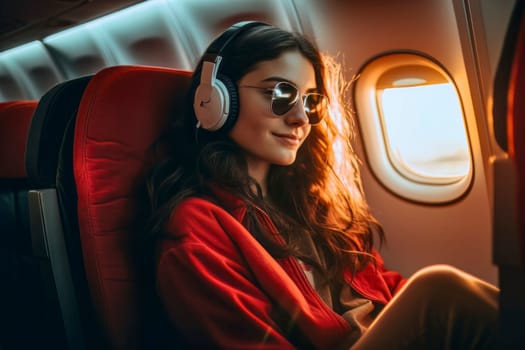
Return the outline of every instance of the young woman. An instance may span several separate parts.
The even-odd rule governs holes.
[[[157,167],[149,183],[152,209],[150,232],[157,238],[156,269],[157,292],[172,324],[190,344],[198,348],[247,349],[255,348],[298,349],[473,349],[492,348],[496,345],[497,313],[497,288],[448,266],[434,266],[418,272],[407,281],[398,273],[387,270],[374,247],[375,240],[383,241],[383,233],[364,200],[356,158],[349,143],[351,126],[340,95],[344,87],[337,66],[303,36],[261,23],[243,23],[229,29],[212,43],[196,68],[186,110],[176,118],[168,136],[170,159]]]

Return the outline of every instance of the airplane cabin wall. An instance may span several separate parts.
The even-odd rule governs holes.
[[[317,38],[323,38],[322,48],[334,55],[342,54],[348,80],[353,77],[370,60],[379,55],[390,52],[417,52],[434,59],[446,69],[456,84],[461,99],[473,157],[474,174],[471,187],[461,198],[451,203],[432,205],[417,203],[401,198],[382,185],[369,166],[359,131],[356,140],[357,151],[363,163],[362,172],[365,194],[375,215],[383,225],[387,236],[387,243],[381,251],[387,265],[408,276],[421,267],[438,263],[451,264],[493,283],[497,283],[497,271],[492,262],[492,204],[490,159],[497,151],[489,122],[491,116],[487,105],[490,101],[491,87],[508,19],[514,2],[506,1],[495,6],[494,1],[415,0],[387,1],[370,0],[366,1],[327,1],[319,16],[313,17],[316,22],[313,26]],[[364,117],[356,109],[356,118]]]

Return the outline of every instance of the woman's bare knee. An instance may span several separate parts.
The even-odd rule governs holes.
[[[453,287],[467,283],[467,275],[453,266],[442,264],[425,267],[418,271],[410,278],[409,283],[416,285],[421,288],[440,289],[440,290],[445,287]]]
[[[497,309],[497,288],[452,266],[440,264],[426,267],[416,272],[409,280],[406,287],[406,293],[417,299],[419,298],[425,301],[434,303],[437,305],[450,305],[454,304],[458,305],[466,303],[474,305],[478,305],[483,308]]]

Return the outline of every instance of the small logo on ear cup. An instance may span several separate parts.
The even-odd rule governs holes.
[[[206,101],[202,100],[200,103],[200,107],[203,107],[204,108],[206,104],[210,103],[211,99],[211,98]]]
[[[214,84],[210,86],[208,85],[200,85],[195,92],[195,96],[194,107],[196,116],[199,123],[198,126],[209,131],[215,131],[220,129],[224,125],[225,121],[228,117],[230,110],[230,101],[227,90],[222,82],[218,79],[214,79]]]

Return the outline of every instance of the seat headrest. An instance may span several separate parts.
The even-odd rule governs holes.
[[[73,152],[74,173],[78,196],[78,220],[86,274],[95,307],[113,348],[126,349],[135,347],[139,316],[137,295],[139,288],[133,262],[132,243],[137,232],[136,217],[140,217],[139,209],[143,200],[136,195],[143,185],[150,166],[147,157],[153,143],[165,129],[176,111],[181,108],[191,79],[191,72],[167,68],[138,66],[115,66],[103,70],[96,74],[87,86],[79,108],[75,130]]]
[[[519,51],[519,46],[523,44],[523,34],[520,29],[525,21],[525,5],[519,1],[515,3],[509,22],[504,39],[502,48],[495,74],[493,88],[493,101],[492,108],[494,136],[499,146],[505,151],[509,152],[509,131],[512,126],[507,116],[513,112],[509,108],[509,87],[513,84],[512,70],[516,68],[522,62]]]
[[[0,103],[0,177],[8,179],[17,179],[26,177],[25,161],[26,141],[28,137],[28,132],[32,117],[38,102],[34,100],[19,100],[15,101],[4,102]]]
[[[26,166],[28,179],[33,187],[38,188],[55,187],[55,182],[59,152],[66,127],[70,121],[75,119],[79,103],[82,95],[87,84],[92,76],[86,76],[64,82],[57,85],[42,96],[36,109],[34,115],[29,132],[27,143],[27,149],[25,162]]]

